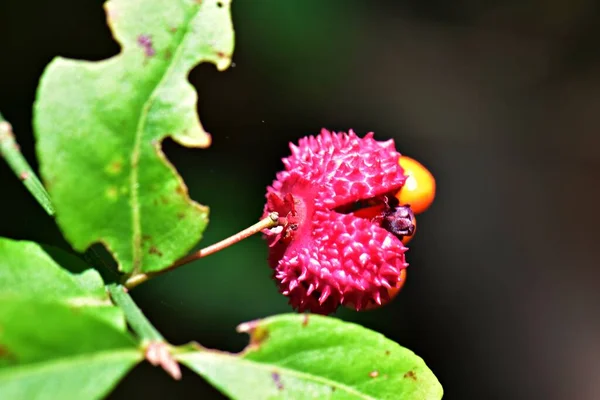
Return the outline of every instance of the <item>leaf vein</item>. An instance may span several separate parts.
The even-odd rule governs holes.
[[[339,382],[333,381],[327,378],[313,375],[292,369],[280,366],[276,364],[270,364],[262,363],[257,361],[244,359],[214,351],[204,353],[219,358],[229,359],[234,358],[236,362],[250,364],[255,368],[272,372],[273,368],[277,368],[278,372],[283,376],[287,375],[321,384],[341,390],[358,398],[366,400],[377,400],[376,398],[360,392],[351,387]],[[180,357],[181,361],[185,360],[187,358],[185,354]],[[189,356],[194,356],[194,354],[186,354]]]
[[[183,48],[183,44],[191,22],[197,14],[200,8],[199,6],[194,6],[189,14],[184,19],[182,33],[178,34],[178,41],[173,55],[166,69],[150,93],[142,109],[136,129],[133,149],[131,159],[130,190],[131,196],[132,218],[132,263],[133,269],[132,274],[139,273],[141,269],[142,255],[142,251],[141,240],[142,234],[139,193],[139,167],[142,138],[150,109],[156,96],[157,90],[161,87],[162,83],[176,64]]]

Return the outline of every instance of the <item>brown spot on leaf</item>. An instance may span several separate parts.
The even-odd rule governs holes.
[[[386,356],[388,356],[392,353],[388,350],[386,350],[385,353]]]
[[[416,375],[417,374],[413,371],[411,370],[407,372],[402,376],[407,379],[411,379],[415,381],[417,380]]]
[[[186,215],[185,214],[184,212],[178,212],[176,215],[176,217],[180,220],[184,219]]]
[[[172,58],[172,53],[170,49],[166,49],[168,50],[165,50],[165,60],[168,61]]]
[[[307,312],[305,315],[304,313],[303,323],[302,321],[302,326],[306,327],[308,325],[309,319],[309,315]]]
[[[265,329],[256,329],[251,336],[250,345],[256,346],[260,346],[269,336],[269,332]]]
[[[283,383],[281,382],[281,378],[279,373],[275,371],[274,371],[271,376],[276,385],[277,389],[281,391],[282,390],[284,389]]]
[[[172,33],[176,33],[178,31],[178,27],[170,27],[169,30]]]
[[[113,174],[117,174],[121,172],[123,164],[122,163],[120,160],[114,160],[108,167],[108,171]]]
[[[142,241],[150,241],[152,238],[152,236],[147,234],[142,234],[141,239],[142,237]]]
[[[216,53],[217,57],[222,58],[231,58],[231,55],[226,54],[226,53],[221,51],[217,51]]]
[[[223,3],[220,1],[219,1],[216,3],[218,8],[222,8],[223,7]]]
[[[379,376],[379,371],[375,370],[369,373],[369,375],[371,378],[375,378]]]
[[[144,49],[145,54],[147,57],[151,57],[155,55],[156,53],[155,49],[154,49],[151,37],[148,35],[143,34],[139,35],[137,39],[137,43]]]
[[[6,359],[10,361],[15,362],[17,361],[16,356],[11,352],[10,352],[6,346],[0,344],[0,359]]]
[[[176,192],[181,195],[185,195],[185,190],[183,186],[179,185],[178,187],[177,185]]]
[[[158,257],[162,257],[163,253],[159,250],[153,245],[151,247],[150,245],[149,252],[150,254],[154,254],[158,256]]]
[[[160,202],[165,205],[169,204],[169,199],[166,197],[164,196],[160,198]]]

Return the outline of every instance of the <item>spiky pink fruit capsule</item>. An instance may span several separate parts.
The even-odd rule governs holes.
[[[289,297],[291,305],[298,310],[324,314],[332,313],[341,305],[353,305],[358,311],[370,304],[380,304],[389,300],[388,289],[397,286],[401,270],[407,267],[404,254],[406,250],[400,239],[372,220],[358,217],[351,213],[352,207],[360,201],[369,201],[369,204],[386,203],[403,185],[406,178],[399,164],[400,155],[396,150],[393,140],[382,142],[374,141],[372,132],[360,139],[353,131],[336,133],[323,129],[319,135],[300,139],[298,146],[290,144],[292,155],[283,159],[285,169],[277,174],[272,186],[268,187],[265,215],[276,210],[280,217],[280,226],[263,231],[269,244],[269,264],[274,270],[274,277],[281,293]]]

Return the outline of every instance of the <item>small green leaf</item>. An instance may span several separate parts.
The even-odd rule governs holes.
[[[66,304],[45,301],[41,299],[21,298],[19,294],[0,292],[0,378],[0,397],[8,399],[95,399],[104,397],[131,368],[143,359],[143,354],[137,347],[135,340],[130,334]]]
[[[152,0],[110,0],[105,6],[109,23],[116,39],[122,46],[122,53],[98,63],[57,58],[48,66],[41,79],[34,111],[34,122],[42,176],[56,208],[57,221],[65,236],[77,251],[83,251],[95,242],[102,242],[115,257],[122,272],[133,273],[155,271],[163,269],[188,252],[200,239],[208,220],[208,209],[190,199],[185,185],[162,151],[161,142],[169,136],[184,146],[203,148],[210,145],[210,136],[202,128],[196,112],[197,95],[187,79],[188,72],[200,62],[213,62],[220,71],[229,67],[234,43],[229,0],[188,0],[174,1]]]
[[[23,299],[40,299],[62,303],[79,312],[88,313],[109,323],[123,332],[126,328],[125,318],[121,310],[113,305],[105,289],[103,281],[97,271],[91,269],[78,274],[72,274],[62,268],[36,243],[24,241],[16,241],[0,237],[0,295],[16,295]]]
[[[176,358],[182,363],[201,375],[227,395],[234,399],[401,399],[441,399],[443,394],[442,386],[420,357],[381,335],[357,325],[329,317],[310,315],[288,314],[242,324],[237,330],[251,334],[250,344],[244,352],[238,355],[202,349],[189,352],[183,350]]]

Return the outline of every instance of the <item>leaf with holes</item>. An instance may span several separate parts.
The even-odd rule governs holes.
[[[179,361],[201,375],[227,395],[234,399],[312,399],[317,398],[354,399],[422,399],[433,400],[442,398],[443,390],[437,379],[421,358],[382,335],[357,325],[329,317],[314,315],[287,314],[239,325],[238,331],[250,333],[250,344],[244,352],[238,355],[199,348],[192,350],[185,348],[176,357]]]
[[[34,110],[34,122],[41,173],[56,208],[57,221],[61,229],[76,250],[83,251],[95,242],[102,242],[116,258],[121,270],[128,273],[161,270],[189,251],[200,239],[207,223],[208,210],[190,199],[185,185],[160,148],[164,138],[171,137],[183,146],[203,148],[210,145],[210,136],[202,128],[196,112],[197,95],[187,79],[188,72],[200,62],[212,62],[222,71],[230,65],[234,39],[228,0],[185,0],[174,2],[158,0],[110,0],[105,5],[109,25],[122,48],[122,53],[103,61],[91,62],[58,58],[52,61],[41,78]]]

